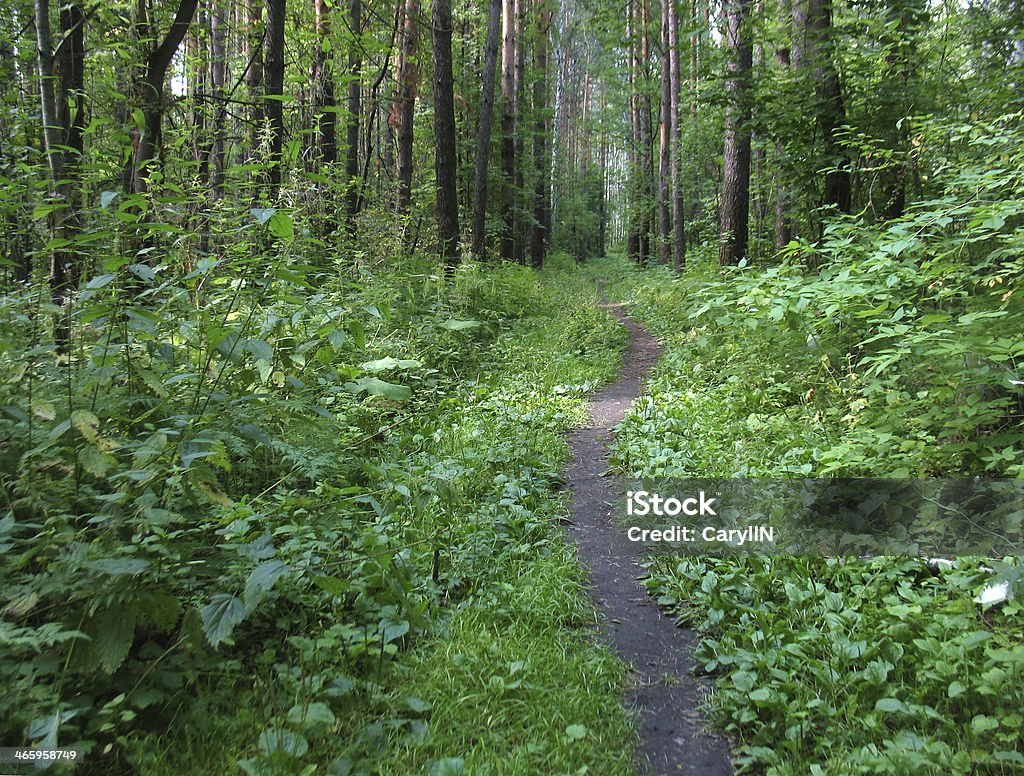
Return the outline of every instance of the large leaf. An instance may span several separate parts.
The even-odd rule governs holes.
[[[244,620],[247,610],[242,600],[229,594],[220,593],[213,596],[210,603],[201,609],[200,614],[204,632],[211,645],[215,647],[229,637],[237,624]]]
[[[381,396],[394,401],[404,401],[411,397],[411,391],[408,387],[383,381],[374,377],[363,377],[351,382],[346,383],[344,387],[348,390],[357,394],[365,392],[369,395]]]
[[[396,359],[389,356],[379,359],[365,362],[360,364],[360,368],[366,371],[373,372],[380,372],[395,369],[412,369],[421,366],[422,362],[412,359]]]
[[[129,608],[112,608],[103,611],[94,617],[89,629],[93,636],[92,647],[101,666],[108,673],[112,673],[118,669],[126,658],[134,640],[136,620],[135,610]]]
[[[278,579],[290,572],[290,567],[282,561],[274,559],[260,564],[250,573],[245,586],[244,595],[244,603],[247,610],[251,611],[262,597],[265,592],[271,589]]]
[[[480,322],[475,320],[464,320],[452,319],[439,324],[440,327],[451,331],[458,331],[476,328],[480,326]]]

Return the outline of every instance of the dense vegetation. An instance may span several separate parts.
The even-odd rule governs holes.
[[[676,1],[430,0],[177,0],[173,3],[3,0],[0,27],[0,667],[0,745],[79,748],[85,773],[630,773],[634,732],[619,699],[627,669],[592,637],[584,573],[562,532],[564,431],[583,422],[587,395],[616,374],[626,334],[597,304],[595,279],[663,341],[666,351],[649,384],[615,434],[613,470],[632,476],[1024,476],[1021,272],[1024,241],[1024,11],[1018,0],[778,0]],[[697,658],[718,679],[710,714],[736,744],[737,766],[774,773],[1005,773],[1024,766],[1020,554],[934,567],[916,559],[651,559],[649,589],[703,635]],[[1007,598],[984,609],[973,598],[990,582],[1006,582]],[[1022,510],[1002,528],[1020,532]]]

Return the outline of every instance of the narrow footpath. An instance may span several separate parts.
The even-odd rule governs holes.
[[[639,582],[643,546],[629,542],[614,521],[614,505],[620,497],[607,476],[607,446],[611,439],[610,428],[622,420],[629,404],[639,394],[642,381],[660,355],[660,345],[613,305],[606,305],[630,331],[630,341],[620,378],[597,393],[591,401],[589,425],[570,434],[572,457],[564,476],[573,496],[571,509],[572,531],[582,561],[589,567],[593,598],[603,614],[601,631],[622,659],[632,666],[632,680],[626,702],[638,711],[639,744],[636,756],[639,774],[719,776],[732,773],[724,740],[708,732],[699,708],[706,689],[690,672],[697,636],[691,631],[679,628],[671,618],[664,615]]]

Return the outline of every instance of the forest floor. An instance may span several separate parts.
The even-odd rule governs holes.
[[[630,332],[629,344],[618,379],[602,388],[591,400],[588,424],[570,433],[571,460],[565,469],[565,479],[572,493],[571,518],[580,558],[589,567],[593,598],[603,615],[602,632],[619,656],[633,667],[627,701],[639,712],[637,764],[642,774],[732,774],[726,742],[708,732],[700,709],[708,688],[692,675],[693,651],[698,638],[694,631],[678,628],[673,618],[662,612],[640,583],[642,547],[629,541],[614,521],[612,505],[619,496],[608,476],[607,447],[612,437],[612,427],[621,422],[631,401],[639,395],[642,382],[660,355],[660,344],[620,311],[621,305],[604,304]]]

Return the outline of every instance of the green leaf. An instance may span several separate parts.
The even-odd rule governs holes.
[[[340,596],[344,594],[349,590],[350,584],[345,580],[333,576],[325,575],[320,576],[314,576],[312,579],[313,583],[329,594],[335,596]]]
[[[272,235],[287,242],[294,238],[294,226],[292,218],[285,213],[277,212],[271,216],[267,224],[268,230]]]
[[[886,697],[878,700],[875,705],[875,710],[890,713],[901,712],[904,708],[904,703],[898,699]]]
[[[211,645],[215,647],[229,637],[237,624],[245,619],[247,610],[242,600],[229,594],[220,593],[214,595],[209,603],[200,610],[200,615],[204,632]]]
[[[264,225],[274,216],[277,211],[277,208],[254,208],[250,210],[250,212],[260,225]]]
[[[995,718],[984,715],[976,715],[972,720],[971,724],[972,730],[975,734],[979,735],[998,728],[1000,722]]]
[[[479,327],[481,325],[479,321],[473,320],[463,320],[451,319],[438,324],[441,328],[452,331],[459,331],[471,329]]]
[[[93,636],[92,647],[103,669],[108,673],[112,673],[120,667],[126,658],[134,640],[135,633],[136,617],[134,609],[128,608],[107,609],[94,617],[90,629]]]
[[[360,368],[366,371],[375,372],[380,372],[395,369],[411,369],[416,368],[422,365],[420,361],[409,359],[396,359],[390,356],[360,364]]]
[[[566,727],[565,730],[565,735],[572,740],[581,740],[586,737],[588,731],[585,725],[579,724],[574,724]]]
[[[304,737],[290,730],[271,727],[262,732],[258,741],[259,749],[266,755],[282,752],[294,757],[302,757],[309,749],[308,743]]]
[[[119,196],[119,192],[115,191],[108,191],[110,190],[101,192],[100,197],[100,202],[101,208],[105,209]]]
[[[282,561],[274,559],[260,564],[252,571],[247,579],[243,596],[246,609],[251,612],[265,592],[271,589],[278,579],[290,572],[290,567]]]
[[[346,383],[344,387],[353,393],[358,394],[364,392],[370,395],[380,396],[395,401],[405,401],[411,397],[411,391],[408,387],[391,383],[372,377],[363,377],[351,382]]]
[[[948,687],[948,697],[953,698],[963,694],[967,689],[964,684],[958,681],[952,681]]]
[[[465,764],[463,758],[451,757],[435,760],[430,768],[429,776],[460,776],[464,771]]]
[[[294,705],[288,712],[287,719],[289,723],[301,726],[322,725],[332,726],[336,720],[335,715],[327,705],[321,702],[314,702],[305,706],[298,704]]]

